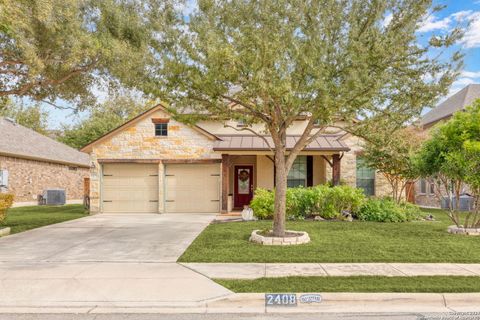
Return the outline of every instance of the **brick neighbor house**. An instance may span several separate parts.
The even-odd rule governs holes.
[[[449,120],[455,112],[462,111],[466,107],[472,104],[476,99],[480,99],[480,84],[470,84],[465,87],[441,103],[422,117],[420,124],[423,129],[428,132],[438,124],[442,123]],[[435,194],[435,185],[426,179],[421,179],[415,183],[415,203],[421,206],[430,207],[440,207],[440,203]],[[467,186],[463,192],[468,193],[468,189]]]
[[[153,213],[198,212],[228,212],[248,205],[256,188],[274,189],[274,169],[273,155],[261,138],[246,131],[240,132],[225,125],[242,128],[243,124],[230,120],[211,119],[190,125],[176,121],[162,106],[158,105],[126,123],[81,149],[90,155],[92,164],[90,186],[91,212],[148,212]],[[295,162],[288,176],[289,187],[322,184],[332,180],[363,188],[367,194],[380,196],[390,194],[391,190],[387,181],[379,174],[365,166],[361,157],[361,140],[331,127],[304,149]],[[307,120],[303,117],[299,117],[287,131],[287,148],[292,147],[305,127]],[[258,124],[251,128],[262,133],[263,126]]]
[[[9,119],[0,117],[0,175],[1,179],[0,184],[0,192],[14,193],[15,199],[15,205],[33,205],[37,204],[38,195],[42,195],[44,190],[51,189],[65,189],[67,202],[73,202],[82,201],[84,194],[84,179],[89,178],[89,159],[88,155],[61,143],[22,126]]]

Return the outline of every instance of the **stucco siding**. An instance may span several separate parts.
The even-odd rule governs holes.
[[[266,189],[271,190],[274,188],[274,165],[273,161],[264,155],[257,155],[257,187]]]

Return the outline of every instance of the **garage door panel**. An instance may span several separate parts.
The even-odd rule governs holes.
[[[158,212],[158,165],[144,164],[135,164],[124,163],[120,164],[105,164],[103,168],[103,194],[102,196],[104,212],[148,212],[153,213]]]
[[[166,179],[165,183],[166,189],[166,195],[165,208],[167,212],[219,212],[220,207],[220,168],[219,164],[177,164],[175,165],[167,165],[166,170]]]

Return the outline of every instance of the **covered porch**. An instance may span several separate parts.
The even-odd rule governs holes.
[[[275,168],[273,152],[268,147],[263,139],[254,135],[246,136],[233,135],[235,136],[220,136],[221,140],[216,143],[214,150],[222,155],[221,186],[221,212],[224,213],[243,209],[244,206],[249,204],[256,188],[261,188],[273,190],[275,186]],[[326,183],[330,181],[335,185],[339,185],[341,174],[340,170],[342,155],[350,149],[340,140],[340,136],[329,135],[319,137],[302,151],[295,161],[293,166],[288,175],[287,182],[289,187],[296,187],[301,186],[308,187]],[[287,142],[287,150],[295,145],[296,137],[288,137]]]

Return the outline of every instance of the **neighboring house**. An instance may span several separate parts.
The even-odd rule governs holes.
[[[436,125],[449,120],[455,112],[462,111],[466,107],[472,104],[475,100],[480,98],[480,84],[470,84],[453,95],[441,103],[435,108],[431,110],[423,116],[420,122],[421,127],[428,132],[430,130]],[[432,207],[440,207],[439,201],[435,195],[435,185],[426,179],[420,179],[415,186],[415,203],[421,206]],[[464,192],[469,192],[466,188]]]
[[[84,193],[84,179],[89,177],[89,159],[88,155],[22,126],[9,119],[0,117],[0,178],[0,191],[15,194],[15,205],[37,204],[38,196],[43,194],[44,189],[65,189],[67,201],[82,200]]]
[[[224,125],[242,128],[243,124],[232,121],[211,120],[201,121],[195,125],[189,125],[175,121],[162,106],[158,105],[86,146],[80,150],[90,154],[92,164],[90,186],[91,212],[149,212],[154,213],[195,212],[227,212],[248,205],[256,188],[274,189],[274,170],[273,155],[262,138],[246,131],[240,132]],[[368,195],[384,195],[391,193],[388,184],[382,176],[365,167],[360,156],[361,148],[359,139],[333,129],[319,137],[303,150],[295,162],[288,176],[288,186],[309,186],[326,183],[332,179],[337,183],[341,181],[353,186],[363,187]],[[292,147],[308,121],[300,117],[288,130],[287,147]],[[255,124],[252,129],[262,133],[263,127]]]

